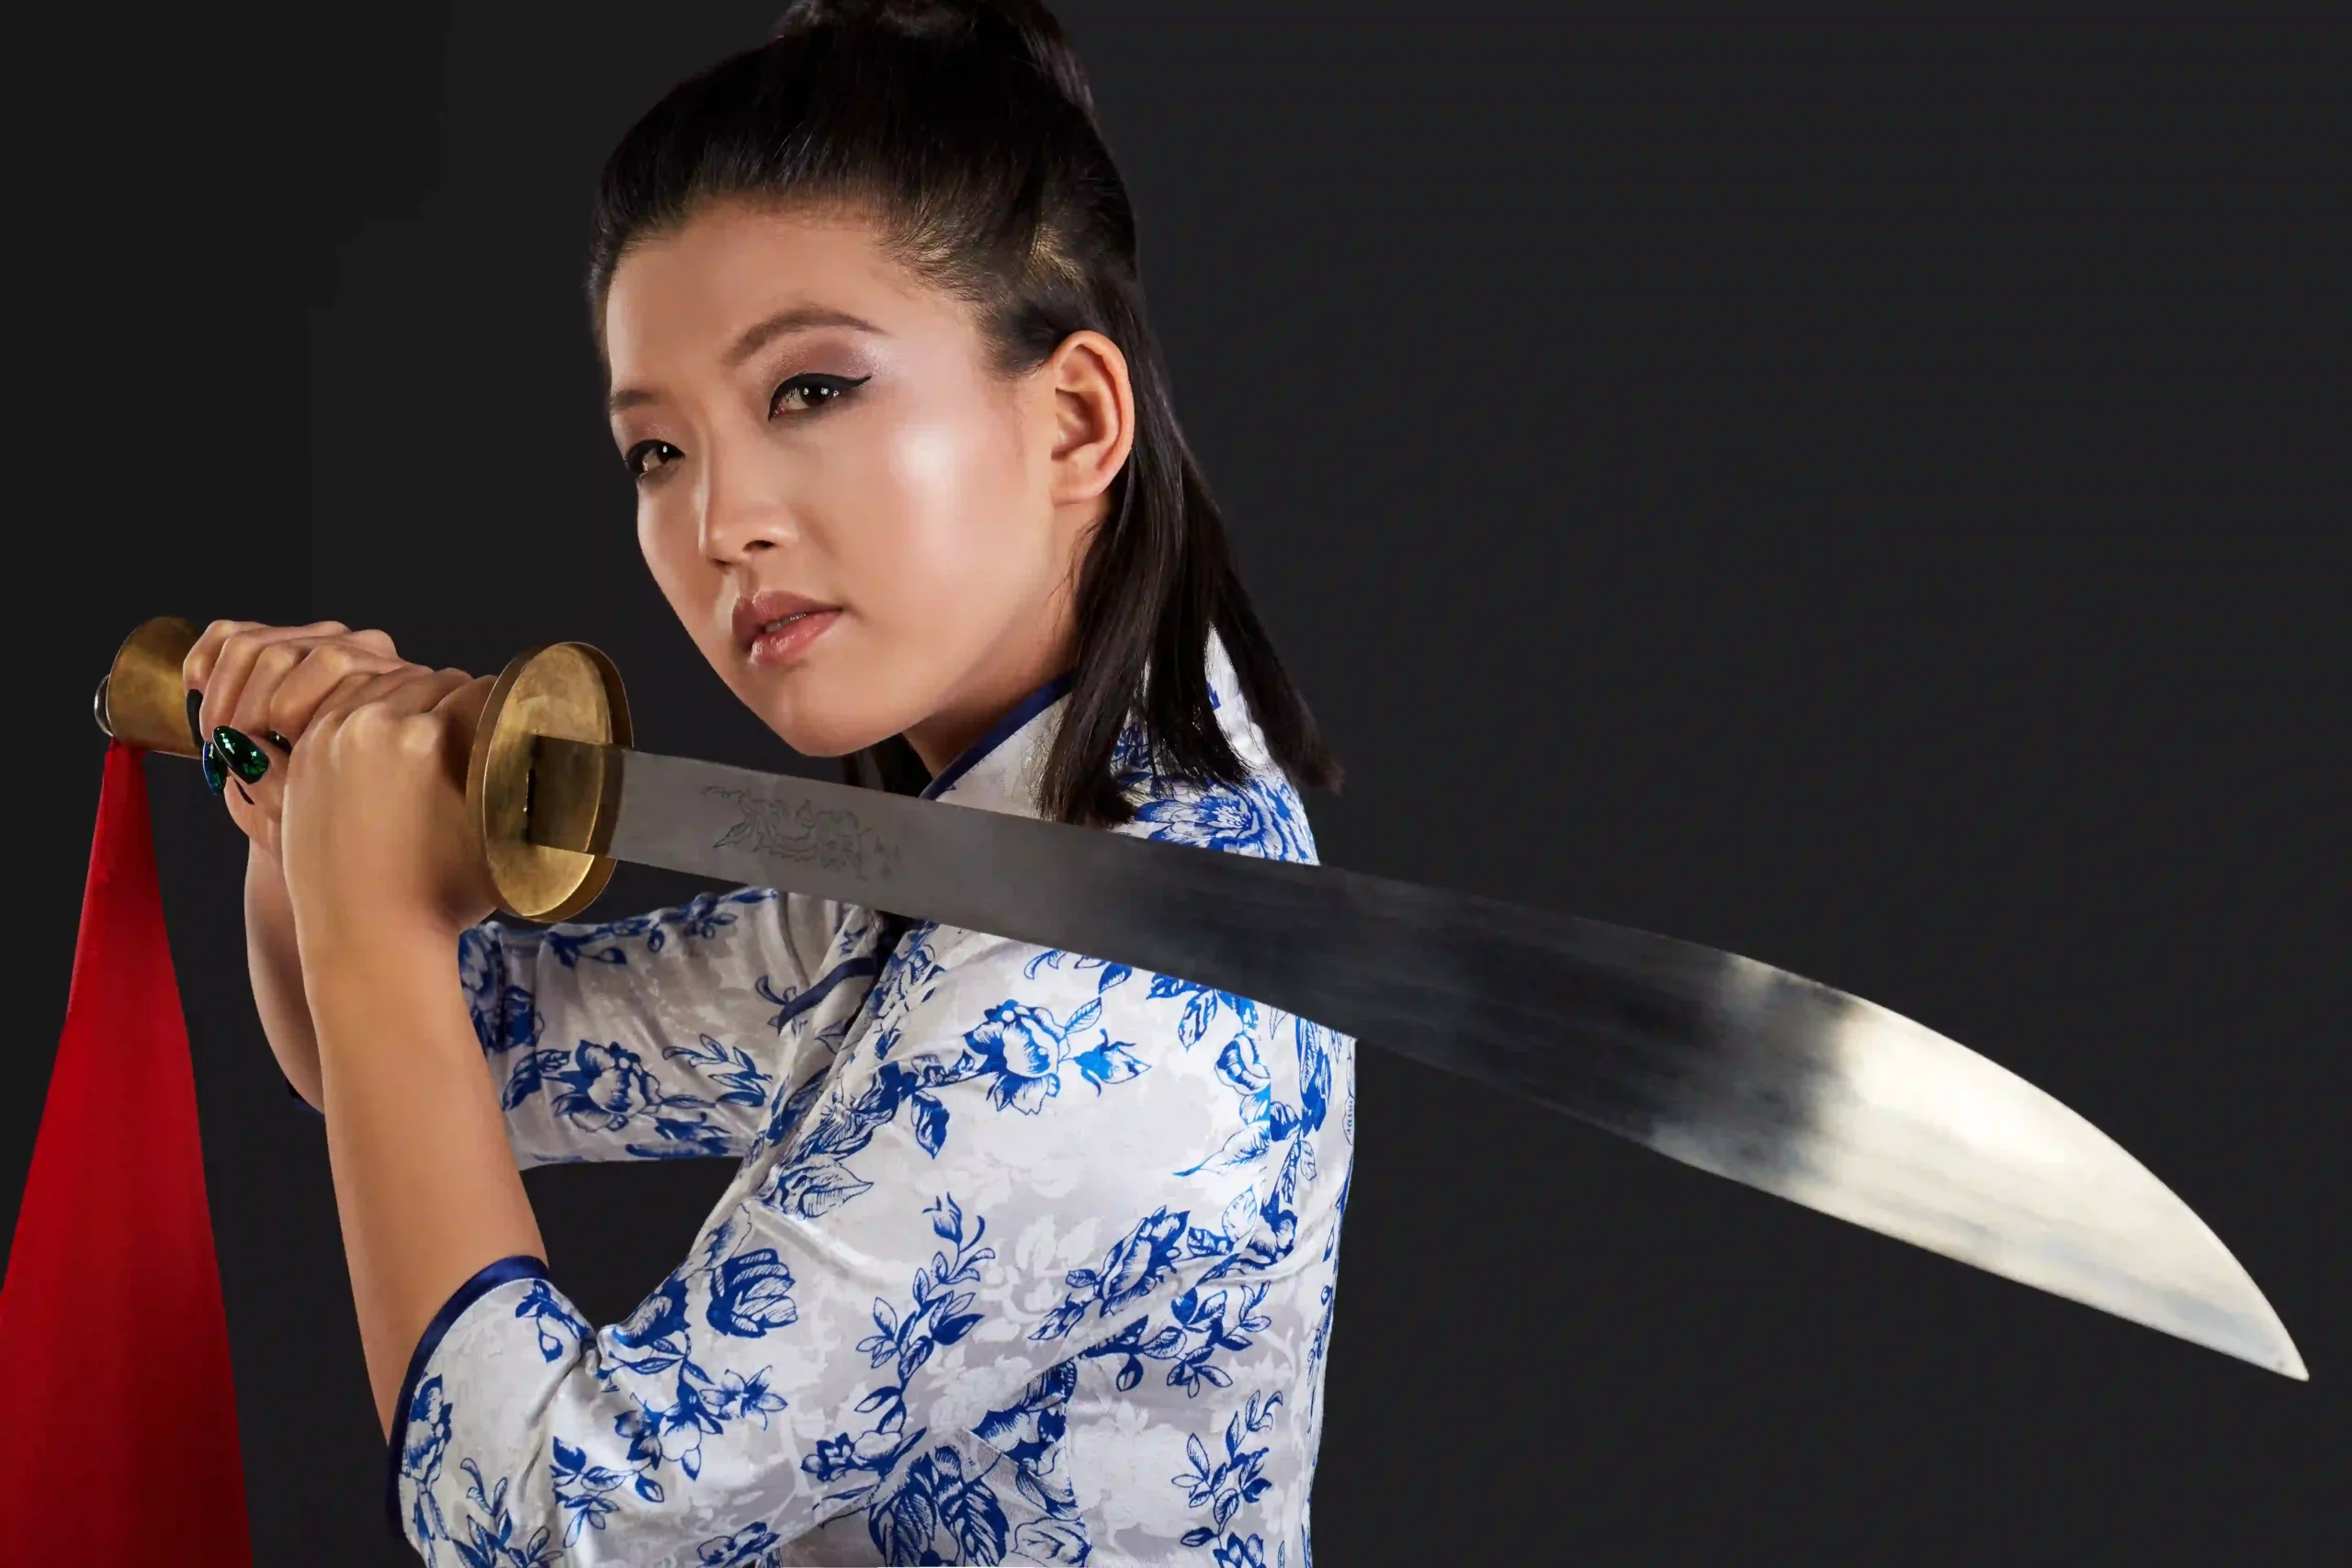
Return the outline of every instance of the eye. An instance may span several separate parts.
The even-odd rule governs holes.
[[[785,412],[811,412],[835,402],[850,391],[871,378],[870,375],[853,378],[811,372],[794,376],[779,385],[772,396],[770,407],[771,417]]]
[[[631,446],[624,456],[623,461],[631,476],[640,479],[648,477],[654,468],[675,461],[683,454],[672,445],[659,440],[645,440]],[[658,457],[659,464],[650,461]]]

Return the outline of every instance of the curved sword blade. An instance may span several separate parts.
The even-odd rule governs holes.
[[[1321,866],[1276,862],[748,770],[540,738],[534,791],[582,779],[611,799],[607,769],[620,769],[619,810],[602,815],[534,794],[533,840],[733,881],[793,890],[1083,953],[1248,998],[1404,1055],[1545,1103],[1689,1165],[2301,1380],[2308,1374],[2285,1328],[2245,1271],[2191,1211],[2124,1150],[2045,1092],[1952,1041],[1871,1002],[1738,955],[1598,921]],[[592,818],[599,842],[579,841]]]

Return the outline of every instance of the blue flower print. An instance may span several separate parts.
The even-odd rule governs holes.
[[[1239,784],[1168,795],[1148,801],[1136,807],[1136,820],[1148,825],[1147,836],[1276,860],[1312,861],[1315,848],[1293,792],[1252,780]]]
[[[458,941],[458,963],[460,981],[475,1032],[485,1052],[494,1055],[537,1045],[544,1023],[529,988],[506,985],[501,946],[480,926],[461,931]]]
[[[706,1317],[708,1324],[721,1333],[738,1337],[755,1338],[797,1321],[797,1312],[790,1294],[794,1280],[772,1247],[735,1256],[717,1268]]]
[[[1051,1520],[1076,1524],[1080,1518],[1074,1486],[1060,1461],[1068,1428],[1067,1407],[1078,1386],[1078,1362],[1064,1360],[1032,1381],[1012,1405],[988,1413],[972,1429],[974,1435],[1013,1462],[1016,1487]],[[1066,1552],[1077,1548],[1080,1555],[1046,1560],[1080,1561],[1088,1549],[1081,1528],[1076,1540],[1057,1537],[1054,1544]]]
[[[1245,1540],[1229,1534],[1224,1543],[1214,1551],[1214,1561],[1217,1568],[1267,1568],[1261,1537],[1253,1535]]]
[[[949,1077],[977,1076],[989,1078],[989,1098],[993,1106],[1034,1115],[1061,1090],[1060,1068],[1066,1064],[1076,1065],[1082,1078],[1099,1091],[1107,1085],[1126,1081],[1148,1070],[1130,1043],[1111,1040],[1106,1031],[1091,1048],[1073,1049],[1073,1036],[1091,1024],[1101,1012],[1099,997],[1078,1007],[1067,1022],[1057,1022],[1049,1010],[1011,998],[986,1009],[983,1022],[965,1034],[968,1063]]]
[[[1223,1233],[1189,1225],[1189,1212],[1170,1213],[1164,1204],[1139,1222],[1128,1235],[1112,1247],[1100,1268],[1071,1270],[1065,1278],[1070,1293],[1028,1337],[1035,1342],[1065,1337],[1093,1308],[1106,1320],[1118,1308],[1150,1292],[1168,1278],[1179,1261],[1229,1252],[1233,1244]]]
[[[953,1448],[942,1447],[916,1459],[907,1469],[905,1481],[886,1502],[868,1512],[869,1535],[887,1562],[915,1564],[991,1564],[1002,1562],[1010,1526],[1000,1501],[982,1477],[965,1475],[962,1456]]]
[[[924,921],[907,929],[866,998],[864,1010],[877,1018],[900,1013],[927,996],[938,978],[946,972],[930,942],[937,929],[936,922]]]
[[[697,1548],[696,1563],[703,1568],[765,1568],[781,1561],[782,1541],[768,1526],[761,1522],[729,1536],[704,1541]]]
[[[583,1040],[576,1049],[569,1065],[552,1076],[565,1088],[554,1099],[554,1109],[585,1129],[619,1130],[637,1113],[662,1100],[662,1089],[636,1053],[616,1043],[608,1046]]]
[[[1057,1022],[1046,1010],[1009,998],[986,1010],[983,1022],[964,1036],[984,1064],[983,1071],[996,1079],[989,1086],[989,1101],[1001,1111],[1008,1104],[1026,1114],[1035,1114],[1046,1100],[1059,1092],[1058,1067],[1069,1053],[1069,1034],[1090,1024],[1101,1011],[1099,1000],[1082,1005],[1066,1024]]]
[[[447,1539],[446,1524],[441,1516],[432,1485],[439,1478],[452,1434],[452,1415],[445,1392],[443,1377],[435,1374],[421,1382],[405,1415],[401,1474],[419,1489],[413,1516],[418,1535],[424,1540]]]

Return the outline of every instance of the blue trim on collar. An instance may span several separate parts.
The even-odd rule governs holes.
[[[408,1546],[400,1504],[399,1484],[411,1409],[423,1371],[452,1325],[474,1302],[492,1289],[519,1279],[548,1279],[545,1261],[532,1255],[512,1255],[489,1263],[460,1285],[428,1324],[412,1355],[392,1414],[386,1496],[387,1517],[395,1539]]]
[[[936,799],[961,779],[974,766],[1069,691],[1074,682],[1072,673],[1058,675],[1028,694],[978,740],[965,750],[921,792],[922,799]]]

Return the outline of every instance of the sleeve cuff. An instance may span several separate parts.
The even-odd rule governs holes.
[[[489,1263],[460,1285],[428,1323],[411,1358],[393,1409],[390,1438],[386,1499],[387,1517],[394,1538],[404,1545],[409,1542],[401,1522],[399,1490],[411,1413],[424,1371],[449,1328],[474,1302],[492,1289],[515,1280],[549,1278],[544,1260],[531,1255],[513,1255]]]

